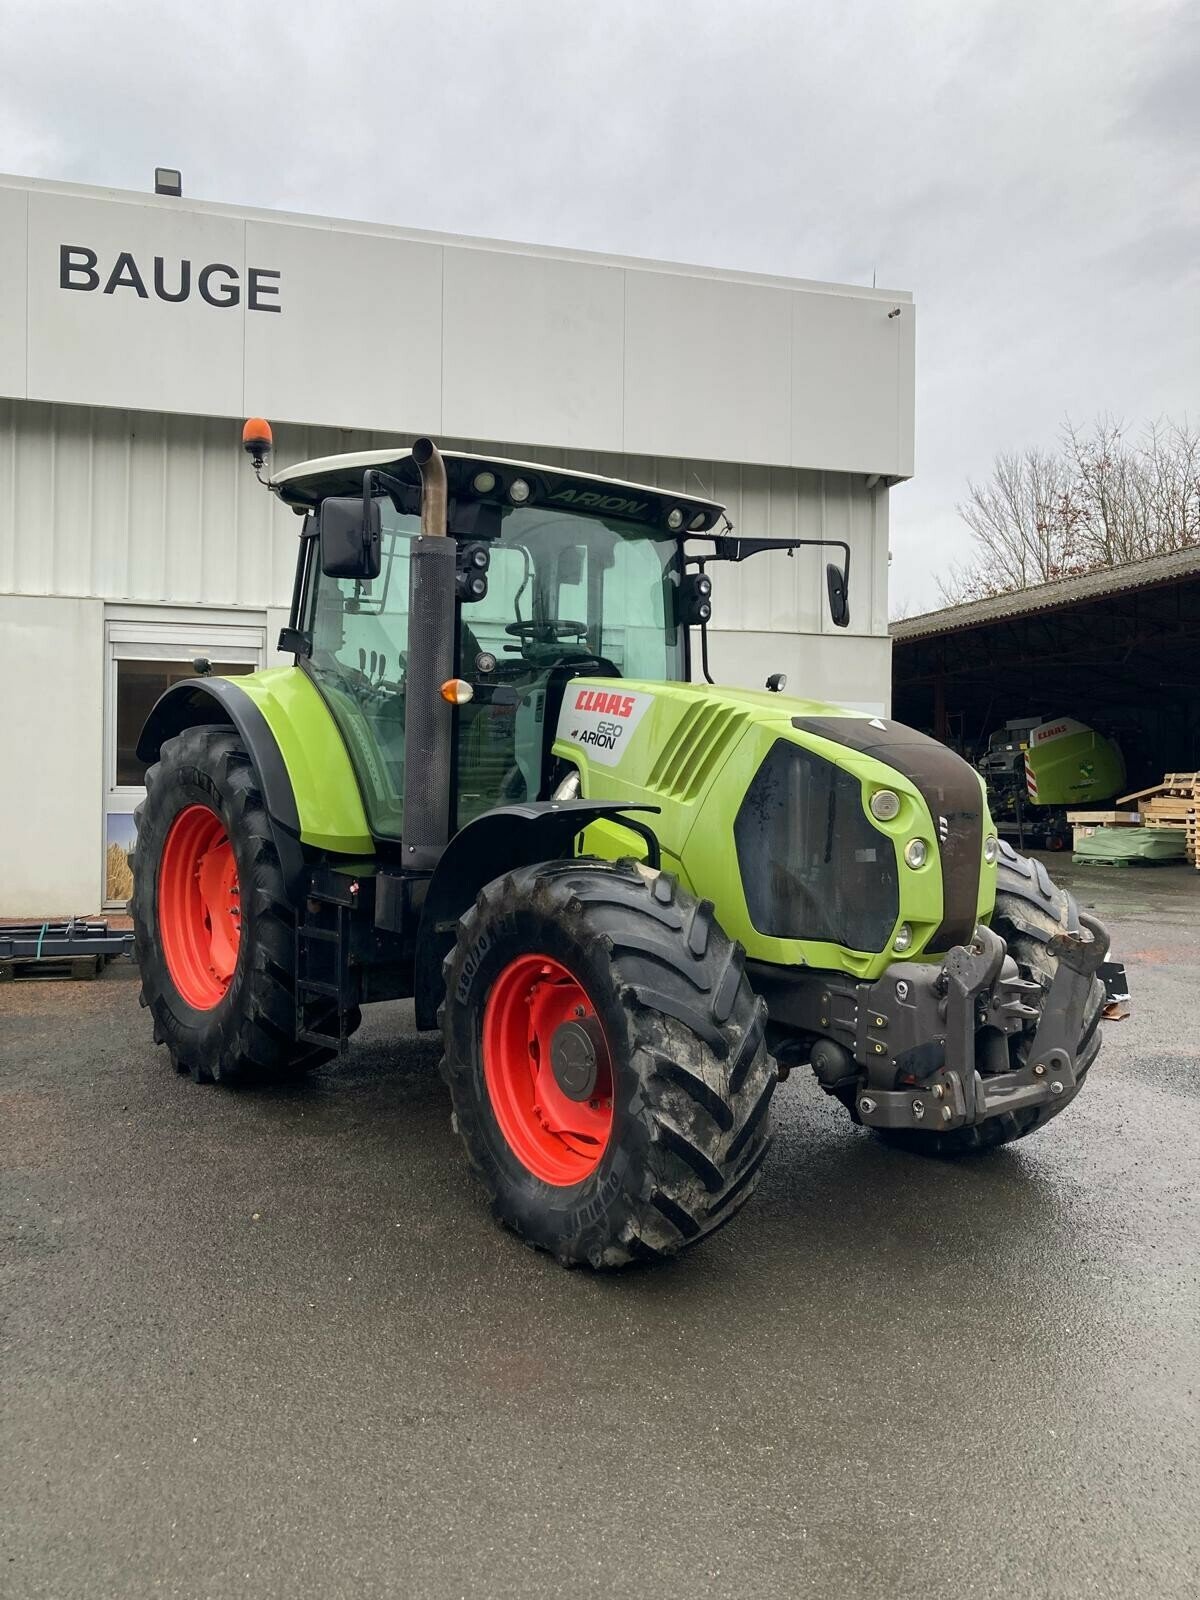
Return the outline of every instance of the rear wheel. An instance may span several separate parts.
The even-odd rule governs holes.
[[[235,855],[221,816],[207,805],[196,802],[177,812],[167,831],[158,870],[158,928],[163,959],[176,990],[189,1006],[200,1011],[212,1010],[222,999],[236,970],[240,945],[240,885]]]
[[[1001,842],[996,905],[990,926],[1006,941],[1009,953],[1016,960],[1022,977],[1035,980],[1047,991],[1057,971],[1057,958],[1048,950],[1049,941],[1062,932],[1079,930],[1079,910],[1073,896],[1055,885],[1040,862],[1024,856]],[[1003,1145],[1035,1133],[1055,1117],[1077,1096],[1101,1045],[1100,1023],[1105,1002],[1104,984],[1096,978],[1084,1015],[1076,1055],[1076,1088],[1045,1104],[1007,1113],[943,1134],[926,1134],[905,1130],[875,1130],[885,1142],[924,1154],[953,1157]],[[1027,1061],[1037,1027],[1031,1022],[1009,1040],[1010,1067],[1017,1068]]]
[[[295,1042],[295,923],[254,769],[239,735],[225,726],[198,726],[164,742],[159,759],[146,773],[147,800],[138,808],[131,911],[142,983],[141,1000],[152,1011],[155,1042],[167,1045],[176,1068],[199,1081],[239,1082],[307,1069],[334,1053]]]
[[[697,902],[666,875],[647,875],[633,865],[580,860],[525,867],[487,886],[464,918],[446,967],[443,1074],[451,1092],[455,1125],[501,1221],[562,1261],[611,1268],[638,1258],[668,1257],[712,1232],[736,1213],[755,1188],[769,1142],[769,1106],[777,1071],[764,1043],[765,1008],[747,984],[742,950],[721,932],[708,902]]]

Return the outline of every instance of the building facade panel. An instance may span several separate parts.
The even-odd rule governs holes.
[[[828,470],[899,475],[911,472],[911,414],[907,414],[899,380],[916,335],[912,305],[872,302],[866,316],[862,301],[832,299],[816,307],[804,296],[795,296],[792,303],[790,460],[805,459]],[[870,381],[854,387],[825,382],[825,376],[840,359],[852,370],[870,373]]]
[[[0,591],[188,605],[285,606],[290,592],[299,522],[295,515],[256,482],[239,442],[240,426],[230,420],[0,401]],[[747,536],[846,539],[853,555],[852,634],[886,633],[887,493],[856,476],[593,451],[549,450],[523,442],[446,439],[443,446],[551,463],[723,500],[737,531]],[[721,567],[717,627],[802,633],[834,632],[824,597],[824,566],[838,551],[760,555],[739,566]],[[275,461],[280,465],[346,451],[409,446],[411,436],[283,425],[276,429]]]
[[[693,277],[631,272],[626,275],[625,414],[624,447],[659,454],[711,457],[718,460],[787,463],[791,461],[789,343],[790,291]]]
[[[101,899],[102,842],[103,604],[95,600],[0,596],[0,677],[6,685],[2,725],[9,761],[22,760],[24,782],[11,772],[0,786],[0,917],[68,915],[94,912]]]
[[[911,315],[887,318],[897,303],[911,312],[911,296],[372,226],[0,176],[4,227],[0,259],[0,392],[15,397],[206,416],[266,412],[296,422],[527,439],[531,444],[897,475],[912,469]]]
[[[487,439],[510,437],[577,448],[621,450],[623,439],[624,276],[620,268],[562,261],[541,256],[447,248],[443,253],[444,403],[441,426],[445,433]]]
[[[239,313],[245,286],[245,225],[232,217],[160,207],[148,196],[140,206],[33,191],[28,198],[28,393],[31,398],[200,413],[235,414],[242,409],[243,319]]]
[[[0,314],[0,394],[27,394],[28,215],[29,197],[26,191],[0,187],[0,304],[14,308],[13,314]]]
[[[246,223],[246,260],[280,276],[268,281],[276,293],[260,302],[272,308],[245,315],[245,382],[239,412],[290,421],[335,420],[341,426],[400,429],[441,429],[443,344],[442,297],[443,249],[436,245],[327,228],[251,220]]]

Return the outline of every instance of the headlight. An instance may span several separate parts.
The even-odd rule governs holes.
[[[996,835],[989,835],[984,841],[984,859],[987,864],[992,865],[997,861],[999,853],[999,843]]]
[[[676,507],[669,512],[667,519],[667,525],[670,530],[677,531],[682,528],[684,520],[684,513],[680,508]]]
[[[495,474],[489,470],[482,470],[476,474],[473,480],[473,486],[477,493],[482,494],[490,493],[495,488],[497,480]]]
[[[531,494],[530,484],[522,478],[516,478],[509,484],[508,495],[512,503],[519,505],[529,501]]]
[[[904,857],[907,864],[910,868],[917,869],[924,865],[928,857],[928,848],[924,840],[915,837],[907,843],[904,852]]]
[[[893,940],[893,949],[900,954],[904,952],[912,945],[913,935],[911,927],[908,923],[902,923]]]
[[[869,808],[873,816],[880,821],[887,822],[895,819],[900,809],[900,800],[897,794],[889,790],[879,790],[870,797]]]

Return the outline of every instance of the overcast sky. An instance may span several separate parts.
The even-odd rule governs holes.
[[[1053,442],[1065,413],[1081,421],[1107,410],[1131,421],[1200,412],[1200,5],[1194,0],[841,0],[473,0],[255,4],[6,0],[0,8],[0,171],[145,189],[156,163],[181,166],[187,196],[804,277],[911,289],[918,309],[916,478],[892,494],[895,604],[918,610],[935,601],[933,571],[964,553],[967,535],[954,509],[970,476],[985,476],[995,451]]]

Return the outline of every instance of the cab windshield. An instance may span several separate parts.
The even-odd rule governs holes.
[[[456,671],[475,688],[474,700],[457,711],[453,817],[458,827],[497,804],[543,797],[551,781],[550,748],[566,684],[576,676],[674,680],[685,676],[685,630],[676,627],[673,576],[678,569],[678,547],[674,539],[651,536],[637,524],[524,506],[505,509],[499,538],[489,542],[488,595],[460,606]],[[341,728],[356,768],[372,830],[380,837],[399,838],[403,811],[410,540],[419,530],[419,517],[399,513],[384,501],[381,576],[372,582],[323,576],[315,562],[306,624],[313,644],[308,666]]]

